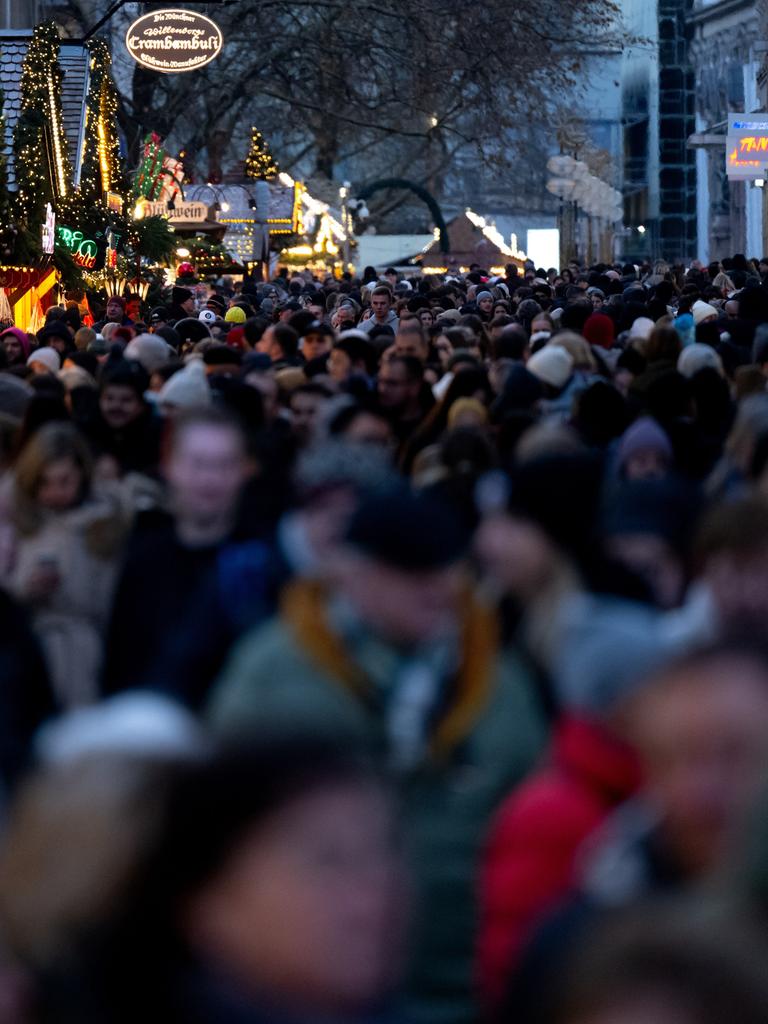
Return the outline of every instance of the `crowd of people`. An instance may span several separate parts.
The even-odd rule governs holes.
[[[0,1019],[11,1024],[160,1021],[198,1024],[718,1024],[768,1021],[768,643],[768,262],[737,256],[707,265],[510,266],[499,276],[480,266],[439,275],[371,269],[337,278],[283,270],[273,282],[176,284],[160,307],[89,296],[92,328],[75,301],[52,306],[36,336],[15,324],[0,331]]]

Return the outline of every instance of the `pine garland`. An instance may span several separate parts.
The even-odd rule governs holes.
[[[7,171],[5,158],[0,149],[0,261],[7,262],[12,257],[15,245],[16,231],[11,211],[11,203],[7,185]],[[3,115],[4,99],[2,90],[0,90],[0,144],[4,137],[4,120]]]
[[[44,220],[46,203],[55,201],[57,195],[65,196],[71,186],[72,174],[62,123],[61,102],[61,84],[63,76],[59,63],[59,36],[55,24],[51,22],[35,27],[22,67],[21,84],[21,113],[14,131],[15,171],[18,188],[16,195],[16,213],[34,231]]]
[[[275,178],[279,171],[278,165],[271,152],[269,145],[254,125],[251,130],[251,139],[249,151],[246,157],[245,166],[246,173],[249,178],[257,180],[265,180]]]

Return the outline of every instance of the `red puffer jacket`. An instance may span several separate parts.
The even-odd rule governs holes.
[[[481,925],[478,943],[478,979],[484,1004],[491,1010],[503,996],[520,953],[535,924],[567,894],[576,853],[585,839],[600,825],[611,810],[634,792],[641,781],[638,762],[634,752],[600,724],[582,719],[565,718],[556,729],[546,765],[536,771],[503,802],[493,824],[480,879]]]

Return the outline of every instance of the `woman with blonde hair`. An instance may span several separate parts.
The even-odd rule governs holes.
[[[561,331],[549,339],[548,345],[563,347],[573,358],[574,370],[587,374],[594,374],[598,371],[598,367],[589,345],[584,337],[571,331]]]
[[[722,298],[726,299],[736,291],[736,286],[727,273],[721,272],[717,274],[712,283],[713,287],[717,289],[721,293]]]
[[[128,524],[128,515],[117,493],[93,490],[93,463],[88,445],[73,425],[55,421],[42,426],[26,443],[9,478],[5,501],[7,523],[2,582],[28,608],[47,661],[55,694],[65,708],[80,705],[96,698],[104,635],[116,577],[118,557]]]

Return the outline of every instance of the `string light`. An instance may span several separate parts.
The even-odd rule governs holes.
[[[35,27],[23,62],[20,87],[21,95],[21,113],[14,132],[15,171],[18,188],[16,195],[16,208],[18,216],[28,226],[42,224],[46,202],[54,202],[53,185],[61,196],[65,196],[71,172],[63,134],[61,116],[61,84],[63,75],[58,62],[59,46],[58,30],[52,22]],[[55,166],[49,168],[50,174],[46,174],[46,124],[50,132]]]

